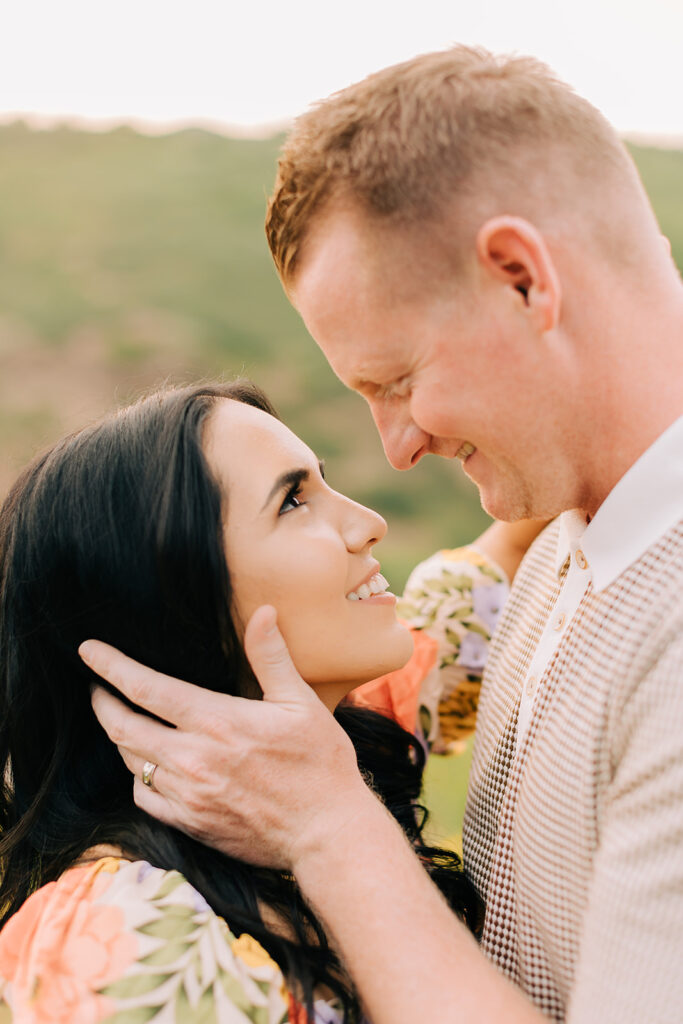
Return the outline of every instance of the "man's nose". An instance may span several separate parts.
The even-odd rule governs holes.
[[[410,416],[407,408],[399,410],[380,403],[371,403],[371,411],[383,445],[386,456],[392,467],[398,470],[408,470],[418,463],[421,457],[430,451],[431,437],[417,426]]]

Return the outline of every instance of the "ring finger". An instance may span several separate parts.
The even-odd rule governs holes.
[[[125,764],[134,777],[150,788],[160,791],[158,785],[160,771],[163,776],[163,769],[151,758],[145,758],[123,747],[119,747],[119,752]]]

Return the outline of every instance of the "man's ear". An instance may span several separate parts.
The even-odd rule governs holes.
[[[478,231],[476,242],[477,255],[480,263],[489,273],[518,292],[537,329],[543,333],[555,327],[559,320],[561,301],[561,287],[555,266],[543,236],[530,222],[518,217],[503,215],[487,220]]]

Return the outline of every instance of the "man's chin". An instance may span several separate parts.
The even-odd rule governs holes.
[[[514,522],[527,519],[551,519],[563,509],[553,507],[559,503],[553,499],[552,488],[546,493],[534,493],[531,487],[514,466],[509,464],[498,465],[489,460],[479,450],[475,450],[474,454],[465,460],[462,467],[465,473],[477,487],[482,507],[492,518],[505,522]]]
[[[509,491],[499,490],[490,490],[479,487],[479,494],[482,507],[493,519],[511,523],[523,520],[551,520],[573,505],[564,503],[560,500],[551,500],[548,496],[544,500],[532,495],[526,489],[515,491],[512,487]]]
[[[480,484],[478,488],[482,507],[493,519],[505,522],[515,522],[525,519],[543,518],[542,514],[537,512],[532,497],[525,488],[515,487],[488,487]]]

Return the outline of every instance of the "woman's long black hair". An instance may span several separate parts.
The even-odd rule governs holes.
[[[261,942],[310,1006],[314,987],[323,982],[343,999],[348,1021],[358,1016],[358,1001],[320,926],[289,875],[231,859],[141,812],[133,803],[131,775],[94,716],[90,701],[91,674],[76,653],[80,643],[91,636],[108,642],[148,666],[215,691],[251,696],[259,694],[231,616],[231,584],[222,544],[222,517],[229,514],[229,495],[221,495],[202,451],[202,430],[215,403],[224,397],[239,400],[275,415],[268,401],[251,383],[241,382],[164,390],[65,439],[35,461],[21,474],[0,511],[0,768],[4,772],[0,810],[0,924],[4,924],[35,889],[56,878],[94,844],[108,843],[164,869],[178,869],[237,934],[247,932]],[[426,867],[458,913],[471,923],[475,905],[456,856],[424,846],[422,841],[423,811],[417,807],[425,754],[414,737],[380,714],[345,706],[336,715],[354,743],[361,768],[407,833]],[[264,923],[258,906],[270,905],[290,922],[294,939],[282,938]]]

